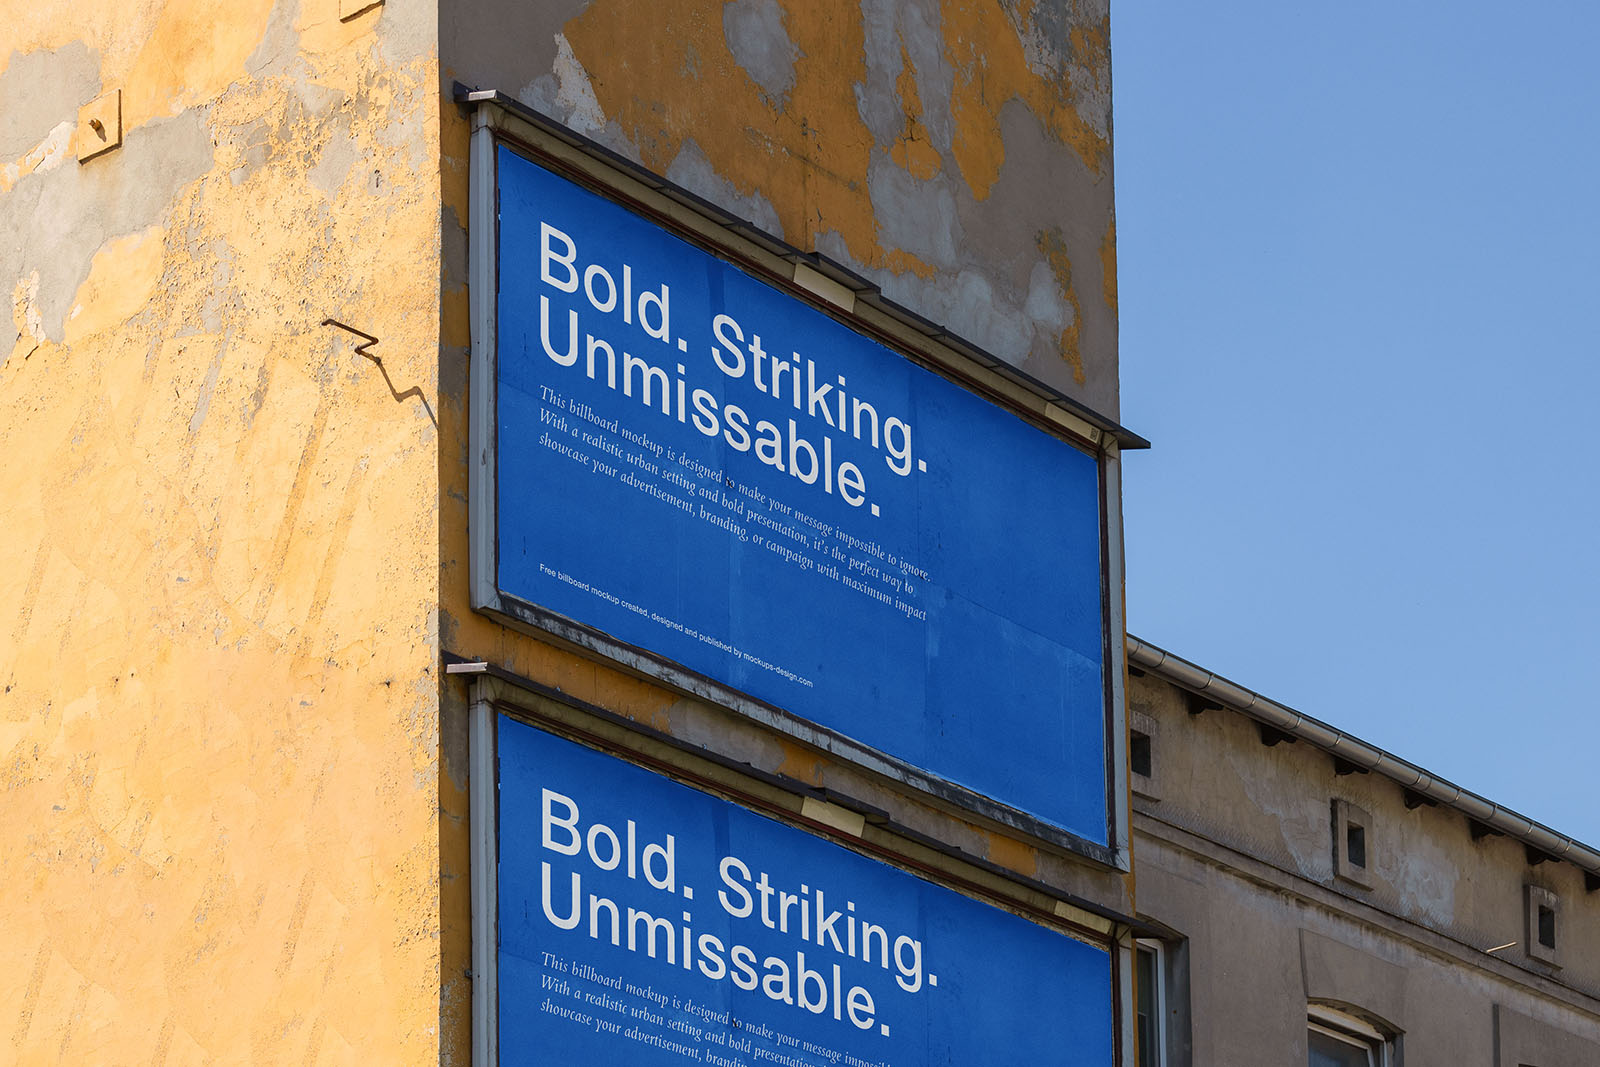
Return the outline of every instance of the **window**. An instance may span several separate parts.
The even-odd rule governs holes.
[[[1165,1013],[1164,950],[1161,942],[1141,939],[1136,944],[1136,1064],[1140,1067],[1165,1067],[1167,1060],[1165,1055],[1163,1025]]]
[[[1157,801],[1161,798],[1154,750],[1159,731],[1158,723],[1151,716],[1130,708],[1128,759],[1131,791],[1137,796],[1148,801]]]
[[[1149,735],[1135,730],[1130,733],[1130,768],[1133,774],[1145,778],[1152,778],[1152,749]]]
[[[1334,873],[1338,879],[1365,888],[1371,888],[1374,845],[1371,817],[1365,810],[1343,799],[1334,799],[1333,804],[1334,842]]]
[[[1525,886],[1527,956],[1554,966],[1559,966],[1558,941],[1561,903],[1559,897],[1553,892],[1540,886],[1529,885]]]
[[[1346,826],[1346,852],[1350,865],[1357,868],[1366,869],[1365,827],[1351,823]]]
[[[1309,1009],[1308,1030],[1308,1067],[1391,1067],[1390,1042],[1379,1030],[1362,1020],[1348,1014],[1313,1004]]]

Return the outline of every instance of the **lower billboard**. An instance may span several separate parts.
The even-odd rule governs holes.
[[[664,777],[503,717],[499,721],[498,1011],[500,1062],[507,1064],[710,1064],[716,1067],[908,1067],[933,1064],[1108,1065],[1114,1063],[1112,964],[1108,948],[1073,938]]]

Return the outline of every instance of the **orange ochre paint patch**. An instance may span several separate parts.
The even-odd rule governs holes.
[[[1080,348],[1081,320],[1081,304],[1073,284],[1072,269],[1063,236],[1056,227],[1039,232],[1036,240],[1073,312],[1072,322],[1061,332],[1059,340],[1061,357],[1071,366],[1074,381],[1081,386],[1086,380]]]
[[[864,34],[858,5],[841,3],[793,4],[785,9],[785,29],[796,51],[793,86],[782,101],[773,99],[737,62],[724,37],[721,3],[707,0],[668,4],[600,0],[564,26],[565,37],[587,73],[600,108],[637,149],[645,166],[664,173],[691,136],[741,196],[761,192],[775,206],[785,240],[813,249],[820,235],[837,234],[858,262],[874,268],[917,268],[921,261],[897,260],[882,246],[867,182],[875,140],[860,117],[855,91],[867,78]],[[1107,75],[1104,22],[1069,34],[1070,68],[1040,73],[1029,67],[1022,35],[1036,33],[1032,3],[1019,4],[1014,14],[994,1],[942,6],[946,58],[955,72],[950,108],[955,122],[953,156],[974,199],[986,200],[1006,159],[999,118],[1002,108],[1015,98],[1030,109],[1049,133],[1073,150],[1098,174],[1109,159],[1110,141],[1079,114],[1070,72],[1087,64],[1098,85]],[[924,107],[908,62],[896,85],[907,116],[903,137],[890,148],[891,158],[915,177],[929,178],[944,164],[920,125]]]

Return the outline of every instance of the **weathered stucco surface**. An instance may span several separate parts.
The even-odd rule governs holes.
[[[665,4],[639,0],[506,6],[494,0],[461,0],[442,28],[441,54],[447,77],[501,90],[802,249],[822,252],[865,276],[890,297],[1113,418],[1118,408],[1108,6],[1105,0],[867,0],[819,3],[743,0]]]
[[[5,2],[0,74],[0,283],[14,331],[0,338],[0,529],[0,867],[7,875],[0,934],[0,1060],[25,1063],[438,1062],[441,1057],[441,909],[436,605],[438,114],[435,8],[397,0],[341,23],[336,0]],[[73,142],[79,106],[113,89],[122,91],[123,146],[79,164]],[[330,316],[378,335],[381,366],[353,353],[353,335],[320,324]]]

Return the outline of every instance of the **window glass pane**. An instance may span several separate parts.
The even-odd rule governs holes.
[[[1157,979],[1156,952],[1140,946],[1136,954],[1136,1034],[1137,1048],[1136,1061],[1139,1067],[1159,1067],[1159,1048],[1156,1037],[1156,985]]]
[[[1308,1067],[1376,1067],[1370,1047],[1364,1044],[1358,1044],[1312,1029],[1309,1033],[1309,1044]]]
[[[1352,824],[1347,827],[1347,857],[1350,864],[1355,867],[1366,868],[1364,827]]]

